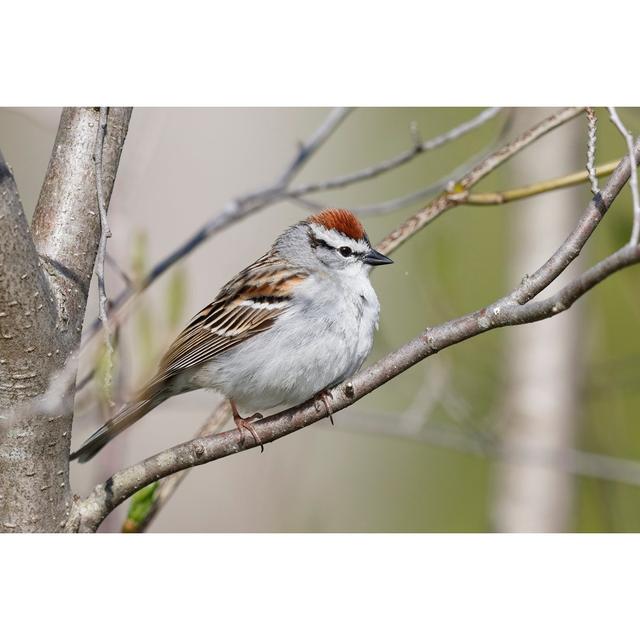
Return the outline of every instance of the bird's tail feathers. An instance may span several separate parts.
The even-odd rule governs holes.
[[[145,415],[168,397],[159,392],[157,381],[153,381],[138,394],[138,399],[126,405],[121,411],[108,421],[87,439],[79,449],[70,455],[70,460],[77,460],[81,463],[86,462],[92,458],[107,444],[114,438]]]

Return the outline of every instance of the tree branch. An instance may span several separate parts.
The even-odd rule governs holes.
[[[473,186],[509,159],[546,134],[577,116],[582,112],[584,108],[565,108],[542,121],[497,151],[489,155],[474,167],[455,185],[428,204],[393,231],[378,245],[378,249],[385,254],[395,250],[416,233],[432,222],[446,211],[459,204],[451,194],[468,192]]]
[[[288,196],[292,198],[300,197],[314,192],[332,190],[346,187],[355,183],[365,181],[397,168],[407,163],[423,153],[429,152],[459,138],[481,126],[495,117],[503,110],[499,106],[486,109],[468,121],[463,123],[444,133],[424,142],[418,140],[411,148],[394,157],[380,163],[346,175],[312,183],[300,185],[289,190]]]
[[[277,182],[277,188],[280,192],[287,187],[302,168],[315,153],[331,136],[353,110],[353,108],[343,108],[334,108],[327,118],[305,143],[301,145],[297,155]]]
[[[633,210],[633,227],[630,242],[633,244],[640,242],[640,198],[636,166],[634,165],[631,172],[630,186],[632,194]],[[628,150],[629,158],[633,159],[634,149],[634,143],[631,135],[624,125],[622,121],[619,117],[614,107],[609,107],[610,118],[625,140]]]
[[[32,232],[37,250],[43,260],[58,307],[58,329],[73,346],[78,343],[83,321],[88,292],[101,233],[95,174],[94,153],[97,132],[100,125],[100,114],[95,108],[67,108],[63,111],[52,155],[32,223]],[[130,108],[111,108],[109,114],[108,131],[104,144],[102,168],[103,172],[104,204],[108,206],[131,113]]]
[[[411,341],[359,373],[351,381],[340,384],[332,390],[331,409],[334,413],[350,405],[414,365],[448,347],[495,328],[538,321],[564,311],[595,285],[622,268],[640,262],[640,245],[629,245],[609,256],[545,300],[535,301],[530,300],[557,277],[576,256],[632,173],[629,159],[625,158],[611,176],[600,198],[592,200],[573,231],[549,260],[530,278],[526,278],[514,291],[491,305],[427,330]],[[166,450],[115,474],[103,484],[97,486],[86,499],[77,503],[67,526],[68,530],[95,531],[107,514],[138,489],[158,479],[184,469],[206,463],[256,446],[251,440],[243,440],[234,430],[217,435],[195,439]],[[261,442],[268,443],[294,432],[327,416],[328,408],[322,403],[309,402],[253,423]],[[518,146],[530,139],[530,131],[519,138]],[[473,179],[463,180],[466,189],[472,185]],[[640,157],[640,144],[633,158],[637,162]],[[479,180],[483,172],[475,170],[472,175]],[[557,115],[546,121],[548,126],[557,121]],[[484,162],[482,167],[497,166],[495,162]],[[508,153],[501,153],[502,162]]]
[[[637,162],[640,151],[640,142],[631,156],[634,160],[633,168],[627,156],[621,161],[604,188],[599,195],[592,199],[576,227],[550,259],[532,275],[524,278],[521,284],[511,295],[511,300],[520,304],[532,299],[558,277],[579,254],[582,248],[602,219],[623,186],[629,178],[631,172]]]
[[[349,209],[361,217],[366,217],[387,214],[406,206],[432,198],[441,192],[446,191],[449,185],[457,182],[483,159],[498,147],[498,143],[503,144],[504,133],[509,128],[505,123],[497,139],[488,144],[485,148],[448,174],[430,185],[421,188],[412,193],[402,195],[386,201],[360,205],[350,206]],[[305,196],[290,195],[290,200],[311,211],[318,211],[328,207],[328,204],[322,204]]]
[[[588,136],[587,155],[587,162],[586,166],[592,193],[595,197],[599,192],[599,188],[597,178],[598,176],[597,171],[594,166],[595,164],[596,140],[597,132],[597,117],[593,108],[587,107]]]
[[[96,135],[94,156],[97,198],[100,218],[100,237],[95,264],[95,270],[98,283],[98,316],[102,324],[105,340],[105,359],[104,386],[107,402],[111,403],[112,371],[114,350],[108,314],[108,300],[106,291],[104,274],[107,240],[112,236],[108,221],[103,185],[103,173],[102,169],[105,137],[107,129],[108,107],[100,107],[99,123]]]

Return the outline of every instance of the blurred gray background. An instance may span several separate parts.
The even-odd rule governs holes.
[[[332,532],[459,531],[640,531],[640,456],[639,404],[638,271],[633,269],[615,275],[565,314],[534,326],[500,329],[449,349],[417,366],[336,416],[335,428],[326,420],[267,446],[263,455],[256,449],[194,469],[152,526],[152,531],[303,531]],[[329,111],[323,108],[135,108],[109,211],[113,235],[107,250],[124,271],[135,276],[156,263],[233,198],[270,183],[283,171],[300,141],[307,138]],[[560,243],[591,197],[587,184],[508,205],[453,209],[394,253],[395,265],[372,274],[382,307],[380,328],[370,361],[403,344],[425,328],[487,304],[517,284],[525,273],[533,271]],[[213,298],[222,284],[268,248],[279,231],[309,214],[292,202],[270,207],[209,240],[150,288],[123,327],[117,390],[124,397],[143,381],[182,325]],[[471,108],[365,108],[356,110],[300,174],[298,183],[343,174],[393,156],[411,145],[410,122],[426,140],[480,112]],[[218,401],[214,393],[199,391],[169,400],[120,437],[89,465],[72,465],[72,489],[81,495],[117,469],[193,436]],[[500,138],[507,119],[506,112],[461,139],[378,178],[316,198],[331,206],[356,206],[388,200],[431,184]],[[33,211],[55,137],[60,109],[52,108],[0,108],[0,146],[15,175],[27,213]],[[486,180],[475,191],[503,189],[582,170],[586,161],[586,121],[579,118],[530,148]],[[589,264],[626,242],[631,222],[630,196],[625,192],[609,213],[576,268]],[[102,423],[103,413],[92,385],[79,396],[73,435],[77,445]],[[625,153],[624,143],[601,110],[597,162],[611,161]],[[374,243],[419,208],[420,203],[363,220]],[[514,109],[505,135],[511,137],[553,110]],[[119,531],[126,512],[124,504],[103,524],[101,531]],[[124,284],[116,270],[107,269],[107,292],[114,297]],[[640,129],[638,109],[621,109],[620,113],[634,133]],[[87,323],[97,315],[97,295],[92,290],[87,309]],[[92,368],[95,358],[83,362],[82,371]]]

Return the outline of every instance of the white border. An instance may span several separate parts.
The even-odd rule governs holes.
[[[300,105],[386,105],[473,106],[495,104],[514,106],[615,103],[622,106],[637,103],[637,8],[632,2],[597,4],[591,0],[538,0],[534,3],[459,0],[425,3],[405,0],[383,3],[329,0],[314,2],[236,0],[232,3],[190,1],[149,3],[113,0],[107,3],[89,3],[84,0],[59,0],[55,2],[20,1],[3,5],[3,105],[119,104],[179,106]]]
[[[638,536],[573,535],[216,535],[80,536],[3,536],[2,613],[4,637],[181,638],[198,637],[297,638],[544,638],[617,638],[637,636],[637,595],[634,580],[639,568]]]
[[[3,105],[117,104],[196,105],[533,105],[637,103],[636,6],[539,0],[535,3],[462,2],[422,3],[294,2],[153,2],[89,3],[83,0],[34,3],[23,0],[3,6]],[[253,536],[194,535],[190,536],[97,537],[5,536],[0,540],[3,635],[10,637],[204,637],[388,638],[421,637],[561,638],[624,637],[637,634],[637,536]]]

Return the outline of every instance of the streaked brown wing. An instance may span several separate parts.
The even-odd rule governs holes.
[[[165,378],[179,371],[202,363],[218,355],[233,346],[269,328],[281,314],[289,308],[292,288],[307,277],[307,272],[283,262],[281,257],[271,251],[240,273],[222,288],[215,300],[196,315],[182,333],[178,336],[161,361],[158,376]]]

